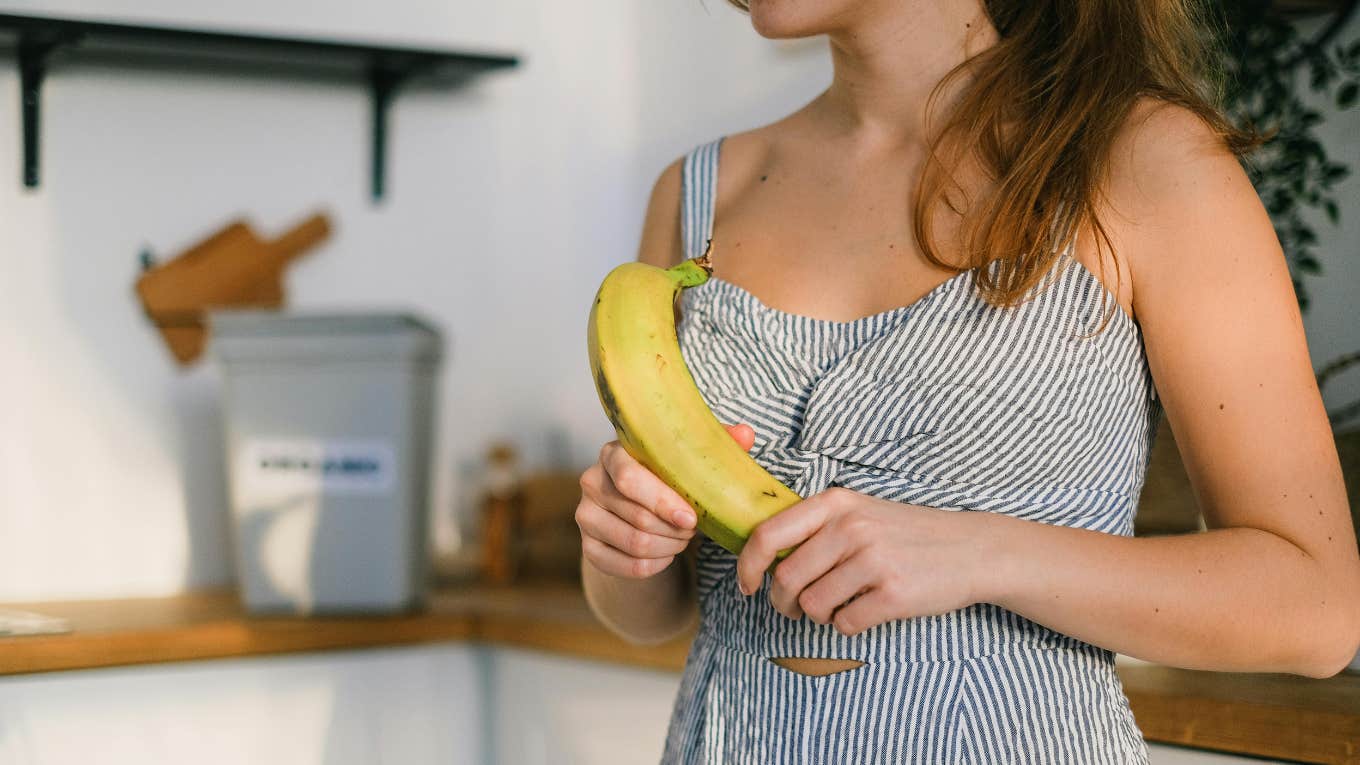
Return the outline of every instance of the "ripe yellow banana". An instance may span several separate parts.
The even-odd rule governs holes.
[[[698,513],[698,529],[731,552],[739,552],[756,524],[800,501],[800,497],[767,472],[743,450],[708,408],[681,355],[675,324],[674,303],[680,290],[704,283],[712,272],[706,255],[666,269],[636,262],[619,265],[605,278],[596,296],[589,318],[588,337],[590,363],[600,400],[626,451],[682,496]]]

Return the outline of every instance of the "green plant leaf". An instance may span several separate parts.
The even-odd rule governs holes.
[[[1360,94],[1360,84],[1354,81],[1350,81],[1341,86],[1336,93],[1336,103],[1339,108],[1344,109],[1348,109],[1355,105]]]
[[[1309,62],[1309,85],[1312,90],[1317,91],[1324,89],[1330,83],[1337,73],[1336,68],[1332,65],[1330,60],[1315,60]]]

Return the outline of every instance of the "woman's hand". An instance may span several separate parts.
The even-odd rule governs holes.
[[[757,591],[778,550],[797,548],[774,569],[770,600],[777,610],[793,620],[805,614],[818,624],[833,623],[838,631],[849,636],[890,620],[944,613],[986,600],[988,514],[947,511],[874,498],[843,488],[831,488],[800,502],[757,526],[738,559],[738,585],[745,595]]]
[[[582,498],[574,516],[581,530],[583,557],[603,573],[622,578],[641,579],[653,576],[669,567],[677,554],[684,551],[695,532],[697,517],[692,507],[677,493],[627,453],[616,440],[602,447],[598,461],[581,475]],[[748,425],[733,425],[727,429],[744,449],[750,449],[754,441],[754,432]]]

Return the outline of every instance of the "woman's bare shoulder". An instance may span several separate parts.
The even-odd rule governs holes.
[[[1213,127],[1188,108],[1149,97],[1136,103],[1111,145],[1097,200],[1099,217],[1123,268],[1131,275],[1132,302],[1137,307],[1140,288],[1174,273],[1185,257],[1226,257],[1217,251],[1190,252],[1184,245],[1192,239],[1212,239],[1220,233],[1249,229],[1258,237],[1269,233],[1269,226],[1261,227],[1265,213],[1241,163]]]
[[[683,156],[670,163],[660,174],[653,185],[645,214],[638,255],[638,261],[660,267],[667,268],[680,262],[684,258],[680,222],[680,206]]]
[[[674,265],[684,259],[680,220],[681,197],[683,192],[683,167],[687,153],[674,159],[660,173],[653,184],[645,216],[638,258],[642,262],[663,267]],[[719,204],[732,185],[741,183],[742,177],[751,175],[765,160],[771,138],[769,132],[769,126],[722,136],[719,169]]]
[[[1135,104],[1116,136],[1110,150],[1107,181],[1107,193],[1125,204],[1129,213],[1145,212],[1178,200],[1178,196],[1193,191],[1203,177],[1241,170],[1240,163],[1211,125],[1188,108],[1151,97],[1144,97]],[[1244,179],[1245,173],[1231,172]]]
[[[779,122],[745,131],[729,134],[724,137],[722,148],[722,168],[731,178],[750,174],[768,162],[772,148],[780,136]]]

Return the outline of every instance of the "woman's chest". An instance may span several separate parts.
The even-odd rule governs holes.
[[[840,210],[807,210],[803,212],[780,211],[775,226],[766,217],[722,219],[713,232],[712,254],[717,276],[757,296],[767,305],[784,312],[831,321],[846,322],[910,304],[956,274],[955,270],[931,264],[916,244],[909,222],[890,214],[879,220],[864,220],[864,215]]]
[[[929,255],[921,245],[906,205],[872,197],[867,201],[819,199],[815,203],[797,197],[772,201],[746,200],[735,210],[724,210],[712,231],[711,252],[715,276],[757,297],[764,305],[785,313],[842,323],[912,305],[962,273],[954,264],[970,265],[960,242],[957,216],[939,215],[928,229]],[[1127,263],[1116,260],[1108,248],[1097,247],[1095,239],[1085,227],[1058,258],[1069,257],[1078,262],[1113,307],[1130,317],[1134,315],[1132,278]]]
[[[912,174],[901,170],[904,160],[893,159],[894,172],[884,172],[882,167],[847,166],[844,155],[801,155],[797,164],[774,157],[757,171],[739,164],[729,182],[741,187],[717,197],[711,247],[717,276],[739,285],[771,306],[790,313],[836,321],[848,321],[912,303],[956,271],[931,263],[916,242],[910,199]],[[936,226],[933,249],[937,256],[948,257],[951,227]]]
[[[681,347],[699,389],[720,421],[750,423],[757,432],[756,456],[765,467],[793,486],[814,473],[832,480],[927,480],[933,483],[997,479],[998,485],[977,487],[996,495],[1007,484],[1070,486],[1085,480],[1070,455],[1106,453],[1122,440],[1130,443],[1147,408],[1150,383],[1134,325],[1116,321],[1102,335],[1086,336],[1099,325],[1098,283],[1084,270],[1065,270],[1044,296],[1016,309],[996,308],[977,297],[968,278],[951,281],[912,306],[845,323],[814,320],[773,309],[732,283],[715,279],[682,295]]]

